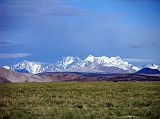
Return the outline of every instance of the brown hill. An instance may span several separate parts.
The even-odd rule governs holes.
[[[47,73],[43,73],[37,74],[37,75],[42,77],[46,79],[51,81],[52,82],[59,82],[68,81],[85,82],[91,82],[95,81],[93,82],[100,81],[160,81],[160,75],[150,75],[134,74],[99,74],[95,73],[91,74],[89,72],[89,76],[87,73],[68,72],[45,72]]]
[[[87,78],[84,76],[73,73],[69,73],[68,71],[68,73],[64,72],[47,72],[43,73],[37,74],[39,76],[43,77],[43,78],[51,81],[52,82],[57,82],[72,81],[77,81],[81,80],[81,81]]]
[[[8,82],[6,83],[10,82],[10,81],[3,77],[0,77],[0,83],[4,82]]]
[[[5,81],[14,82],[48,82],[48,81],[44,79],[39,76],[31,74],[25,73],[19,73],[8,70],[4,68],[0,67],[0,72],[1,82],[7,82]]]

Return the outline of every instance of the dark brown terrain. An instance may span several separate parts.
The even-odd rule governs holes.
[[[48,81],[43,79],[39,76],[27,73],[19,73],[8,70],[4,68],[0,68],[0,82],[50,82]]]
[[[19,73],[15,72],[2,68],[0,68],[0,82],[86,82],[107,81],[111,81],[115,82],[120,81],[160,81],[160,75],[156,75],[142,74],[112,74],[96,73],[92,73],[68,72],[47,72],[36,74],[37,75],[26,73]]]

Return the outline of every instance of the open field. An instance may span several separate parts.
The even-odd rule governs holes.
[[[130,118],[141,119],[139,118],[146,119],[156,119],[160,118],[160,82],[61,82],[57,83],[53,82],[54,83],[0,83],[0,119],[36,119],[36,118],[43,119],[66,119],[64,118],[73,119],[87,119],[85,118],[94,119],[92,118],[99,119],[111,119],[115,118],[126,119]]]

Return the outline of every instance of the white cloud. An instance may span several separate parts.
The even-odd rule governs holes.
[[[26,53],[16,53],[14,54],[0,54],[0,58],[21,58],[30,56],[32,54]]]
[[[128,61],[129,62],[153,62],[155,60],[149,59],[144,59],[132,58],[125,58],[124,60]]]

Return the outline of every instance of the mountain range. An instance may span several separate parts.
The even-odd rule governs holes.
[[[130,73],[134,72],[138,70],[138,67],[136,67],[130,64],[126,61],[122,60],[119,56],[115,57],[109,57],[111,58],[104,56],[100,57],[97,57],[90,55],[88,57],[83,60],[76,56],[77,57],[71,57],[69,56],[64,58],[60,61],[55,62],[57,63],[47,64],[43,64],[43,63],[27,61],[25,60],[12,66],[4,66],[4,68],[9,69],[13,71],[19,72],[30,73],[35,74],[43,72],[96,72],[115,73]]]
[[[14,71],[24,73],[30,73],[35,74],[45,72],[96,72],[115,73],[134,73],[141,69],[137,67],[130,64],[126,61],[120,58],[119,56],[115,57],[108,57],[106,56],[96,57],[92,55],[89,55],[88,57],[83,60],[76,56],[77,57],[73,57],[69,56],[64,58],[60,61],[55,62],[57,63],[45,64],[39,62],[35,62],[27,61],[25,60],[12,66],[3,66],[3,67],[12,71]],[[148,67],[152,69],[160,69],[160,67],[159,66],[154,64],[155,65],[146,65],[143,67]]]

